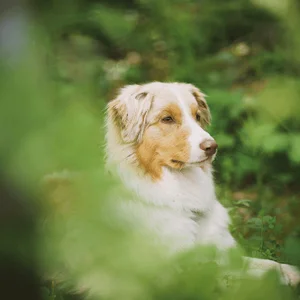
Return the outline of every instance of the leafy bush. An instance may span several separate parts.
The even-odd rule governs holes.
[[[123,199],[130,195],[103,171],[103,112],[106,101],[112,98],[117,88],[125,84],[156,80],[177,80],[195,83],[207,94],[213,117],[213,124],[209,130],[219,143],[220,149],[215,164],[215,174],[220,199],[229,209],[233,219],[232,232],[248,254],[299,264],[299,172],[300,154],[298,150],[300,142],[299,123],[299,60],[297,55],[299,48],[296,26],[299,21],[296,1],[250,1],[246,0],[160,1],[137,0],[133,1],[80,1],[76,4],[32,1],[34,33],[30,36],[24,26],[22,35],[27,42],[20,51],[1,52],[0,87],[1,96],[0,109],[0,158],[4,182],[12,182],[29,211],[37,211],[35,228],[27,227],[34,242],[17,247],[18,230],[2,226],[7,244],[0,253],[20,261],[39,262],[35,270],[41,276],[55,274],[59,281],[43,288],[44,299],[67,299],[60,291],[78,286],[91,289],[90,299],[234,299],[284,299],[297,299],[292,290],[279,286],[272,272],[263,279],[218,280],[229,270],[236,269],[240,264],[237,253],[232,253],[228,267],[206,262],[217,254],[213,249],[197,249],[172,259],[166,258],[163,249],[158,249],[151,244],[152,237],[142,235],[138,228],[134,228],[110,211],[120,194]],[[66,168],[88,173],[87,179],[75,185],[69,202],[52,201],[48,202],[37,187],[41,177],[45,174]],[[62,272],[64,281],[60,282],[57,272]]]

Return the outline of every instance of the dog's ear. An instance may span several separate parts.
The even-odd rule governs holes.
[[[140,85],[131,85],[123,88],[115,100],[111,101],[108,105],[108,116],[115,124],[119,130],[122,139],[124,143],[131,143],[138,142],[141,138],[143,134],[144,130],[146,126],[147,115],[151,108],[154,96],[142,90]]]
[[[204,127],[211,124],[211,114],[205,98],[206,95],[199,90],[199,89],[192,85],[190,85],[190,89],[192,94],[195,98],[198,104],[200,110],[201,118],[201,125]]]

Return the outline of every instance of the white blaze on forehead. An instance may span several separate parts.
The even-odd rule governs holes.
[[[188,127],[190,131],[190,135],[188,141],[190,148],[190,153],[189,162],[196,162],[206,158],[204,151],[200,149],[200,145],[204,140],[213,138],[204,130],[200,126],[193,117],[191,113],[191,108],[189,103],[182,97],[182,93],[180,93],[180,89],[170,85],[170,90],[174,95],[182,112],[182,121],[183,125]],[[192,95],[191,93],[191,97],[193,97]]]

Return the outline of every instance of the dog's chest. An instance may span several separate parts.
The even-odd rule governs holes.
[[[205,242],[209,236],[212,225],[211,213],[215,208],[216,202],[212,177],[195,168],[184,172],[169,172],[167,169],[162,180],[154,183],[143,178],[134,177],[130,177],[130,173],[123,173],[122,179],[124,183],[137,197],[138,201],[132,203],[129,210],[131,214],[134,213],[150,229],[155,232],[160,239],[167,241],[171,245],[173,249],[182,249],[191,247],[199,240]]]
[[[228,230],[228,226],[229,218],[226,210],[219,202],[215,202],[210,212],[204,213],[176,210],[166,207],[160,207],[142,203],[140,202],[134,202],[130,209],[130,213],[135,215],[139,220],[142,223],[151,231],[155,233],[159,243],[164,244],[172,250],[174,251],[187,249],[192,247],[196,244],[213,244],[222,250],[233,246],[235,242]]]
[[[194,168],[179,172],[173,172],[165,169],[162,179],[160,181],[154,182],[146,178],[140,177],[120,169],[119,172],[123,182],[134,194],[144,202],[162,207],[166,207],[181,211],[196,212],[204,213],[210,210],[215,200],[215,197],[213,181],[210,174],[206,174],[199,168]]]
[[[133,214],[152,231],[154,231],[160,243],[166,243],[168,247],[175,251],[189,248],[193,246],[197,243],[202,244],[214,244],[222,249],[230,247],[235,244],[233,239],[228,230],[229,217],[227,211],[216,199],[212,177],[195,168],[184,172],[165,172],[163,180],[155,183],[136,177],[132,179],[128,173],[122,177],[124,184],[138,197],[137,201],[133,201],[129,210],[131,215]]]

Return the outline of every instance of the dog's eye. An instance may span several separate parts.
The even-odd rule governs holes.
[[[164,123],[165,123],[169,124],[174,123],[174,119],[170,116],[167,116],[163,118],[160,120]]]
[[[198,112],[196,115],[196,119],[199,123],[201,119],[201,117],[199,113]]]

